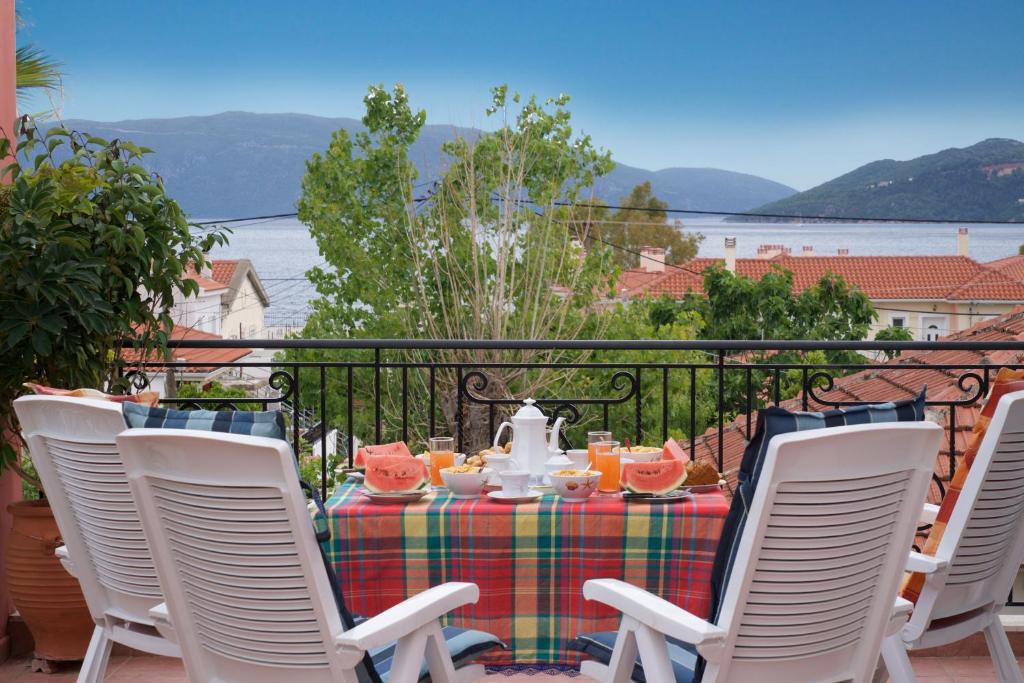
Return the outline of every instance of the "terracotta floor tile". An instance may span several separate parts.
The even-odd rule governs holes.
[[[938,658],[916,657],[911,660],[920,683],[992,683],[997,680],[989,658]],[[184,683],[186,679],[183,667],[180,661],[173,658],[154,656],[118,656],[111,659],[104,683],[121,683],[144,680],[148,683]],[[0,666],[0,681],[7,683],[60,683],[77,679],[78,666],[69,666],[56,675],[32,674],[28,671],[29,660],[21,659],[7,662]],[[492,674],[480,679],[480,683],[595,683],[591,678],[579,676],[562,676],[517,674],[510,676]]]
[[[986,657],[950,657],[948,658],[938,658],[949,675],[954,678],[961,677],[980,677],[995,676],[995,671],[994,666],[990,658]]]
[[[918,678],[931,677],[948,678],[948,673],[946,669],[938,658],[926,657],[911,657],[911,663],[915,674]]]

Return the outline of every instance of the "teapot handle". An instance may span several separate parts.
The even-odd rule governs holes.
[[[513,425],[509,422],[504,422],[500,424],[493,441],[492,447],[497,448],[499,445],[500,438],[505,428],[507,427],[511,429]]]

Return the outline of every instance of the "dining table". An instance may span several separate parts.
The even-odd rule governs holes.
[[[446,625],[482,630],[500,637],[509,648],[484,657],[487,665],[577,666],[580,656],[567,646],[579,634],[617,629],[618,612],[583,598],[583,582],[599,578],[616,578],[641,587],[703,618],[709,610],[711,566],[729,503],[721,491],[697,493],[676,502],[656,504],[626,500],[619,494],[598,494],[581,503],[562,500],[550,490],[533,503],[508,504],[487,498],[457,499],[443,489],[430,492],[416,503],[371,503],[357,482],[342,482],[325,503],[332,536],[327,546],[329,558],[351,611],[371,617],[424,590],[449,581],[471,582],[479,585],[480,601],[452,611],[445,619]]]

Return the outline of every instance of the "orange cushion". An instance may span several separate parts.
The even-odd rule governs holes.
[[[976,456],[1000,399],[1006,394],[1024,390],[1024,370],[1012,370],[1002,367],[996,376],[980,415],[974,426],[970,442],[947,490],[922,551],[925,555],[935,555],[947,525],[965,482],[970,468]],[[901,592],[903,598],[915,603],[925,582],[925,574],[916,572],[906,574]]]
[[[134,395],[112,395],[90,388],[68,389],[57,388],[33,383],[24,383],[24,386],[31,390],[34,394],[65,396],[76,398],[86,398],[111,401],[117,403],[124,403],[128,402],[144,404],[150,406],[157,406],[160,395],[156,392],[145,392]]]

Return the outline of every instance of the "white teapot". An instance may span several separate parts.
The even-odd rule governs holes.
[[[548,444],[546,438],[547,417],[535,405],[535,400],[529,398],[524,401],[523,407],[511,418],[511,422],[502,422],[495,435],[493,445],[497,447],[501,436],[505,428],[511,428],[513,432],[511,457],[518,467],[530,472],[532,483],[541,484],[545,473],[545,462],[548,456]]]

